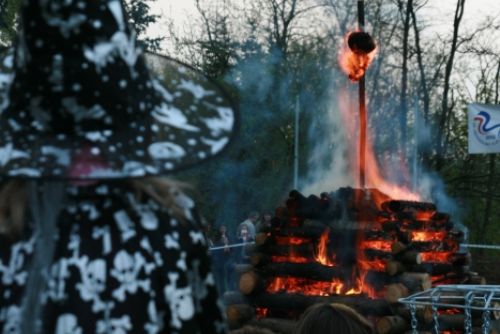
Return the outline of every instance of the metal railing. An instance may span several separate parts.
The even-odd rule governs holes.
[[[417,307],[427,306],[432,308],[433,326],[433,333],[440,333],[438,314],[440,309],[458,309],[463,310],[464,316],[464,333],[468,334],[472,334],[472,311],[482,312],[482,334],[489,334],[491,325],[491,316],[492,312],[500,312],[500,285],[443,285],[421,292],[417,293],[405,298],[401,298],[399,301],[408,306],[411,316],[411,330],[413,334],[417,334],[418,330]]]

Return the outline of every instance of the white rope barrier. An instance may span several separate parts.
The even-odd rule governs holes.
[[[485,249],[500,250],[500,245],[496,245],[478,244],[460,244],[462,247],[473,248]]]
[[[500,250],[500,245],[496,245],[478,244],[460,244],[460,246],[468,248],[487,249],[496,250]],[[227,248],[232,248],[243,247],[247,245],[255,244],[255,242],[245,242],[247,243],[242,243],[232,244],[224,246],[220,246],[214,247],[209,248],[210,251],[217,250],[219,250]]]
[[[224,249],[228,248],[243,247],[247,245],[255,244],[255,242],[244,242],[246,243],[241,243],[228,245],[222,246],[213,247],[209,248],[209,251]]]

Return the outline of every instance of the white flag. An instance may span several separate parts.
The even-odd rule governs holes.
[[[490,105],[474,103],[468,106],[468,140],[469,152],[470,154],[493,153],[500,153],[500,105]]]

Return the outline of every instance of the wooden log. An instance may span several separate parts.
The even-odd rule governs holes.
[[[364,315],[383,316],[392,314],[392,311],[388,303],[382,299],[372,299],[362,295],[340,296],[308,296],[300,294],[277,293],[275,294],[262,293],[257,295],[249,297],[249,299],[254,306],[262,307],[271,309],[294,310],[304,310],[308,307],[316,303],[337,303],[344,304],[353,308]]]
[[[391,251],[393,255],[397,255],[405,251],[411,250],[418,252],[443,251],[456,251],[459,247],[459,243],[451,240],[444,240],[442,241],[437,241],[421,242],[415,241],[408,243],[410,244],[405,244],[399,241],[396,242],[391,245]]]
[[[260,328],[264,328],[269,330],[274,333],[283,334],[292,334],[294,330],[297,325],[296,321],[288,319],[272,318],[261,318],[263,319],[253,320],[248,324]]]
[[[393,304],[398,303],[399,299],[402,298],[406,297],[410,295],[410,291],[407,286],[401,283],[393,283],[395,284],[390,284],[386,286],[386,289],[384,294],[384,298],[388,303]]]
[[[397,217],[401,219],[395,220],[391,220],[381,223],[383,230],[388,232],[398,230],[417,230],[440,231],[449,231],[453,229],[455,225],[451,222],[447,222],[430,220],[429,221],[415,220],[413,216],[405,218]]]
[[[452,331],[463,330],[465,322],[465,314],[439,314],[438,317],[438,322],[440,330],[445,331]],[[480,314],[471,317],[473,327],[481,327],[482,323],[483,323],[482,318]]]
[[[382,210],[395,213],[404,212],[435,212],[437,209],[435,204],[426,202],[406,201],[402,200],[393,200],[382,203]]]
[[[287,208],[293,215],[304,218],[319,219],[324,218],[325,213],[327,210],[330,203],[328,200],[322,199],[314,195],[311,195],[307,198],[299,192],[293,189],[289,194],[289,198],[286,202]]]
[[[316,263],[269,263],[261,268],[259,271],[263,276],[290,276],[310,279],[322,281],[330,281],[334,279],[343,279],[351,276],[352,270],[351,268],[329,267]]]
[[[382,334],[397,334],[402,333],[410,328],[410,324],[403,317],[397,316],[386,316],[379,319],[376,324],[375,328],[376,328],[377,333]]]
[[[469,270],[469,266],[455,266],[449,263],[424,263],[411,267],[410,270],[414,272],[425,272],[432,276],[438,276],[450,274],[454,273],[455,274],[459,274],[463,275],[467,274]]]
[[[391,258],[391,253],[388,252],[375,249],[365,249],[364,251],[364,255],[367,259],[372,260],[377,260],[375,259],[383,260],[387,260]]]
[[[406,250],[401,252],[395,255],[394,254],[394,259],[404,264],[413,265],[418,265],[422,263],[422,257],[420,253],[412,250]]]
[[[238,328],[251,320],[255,317],[255,309],[251,306],[247,304],[235,304],[226,306],[226,314],[228,323],[230,328]]]
[[[390,241],[393,239],[390,234],[383,230],[367,230],[363,232],[364,241],[365,240],[379,240]],[[373,225],[372,221],[370,225]]]
[[[265,289],[265,282],[255,271],[251,271],[245,273],[241,275],[239,282],[239,290],[245,295],[249,295],[257,291],[260,291]]]
[[[406,272],[401,275],[400,278],[401,283],[407,287],[411,293],[428,290],[432,287],[432,281],[430,276],[426,273],[420,273]]]
[[[260,270],[267,265],[273,263],[300,263],[304,264],[311,263],[318,263],[317,257],[312,255],[308,256],[292,256],[288,255],[280,256],[269,256],[268,254],[260,253],[255,253],[250,256],[250,262],[255,268]],[[390,254],[382,251],[368,249],[363,252],[366,260],[369,261],[386,261],[390,258]]]
[[[432,322],[433,318],[432,307],[428,306],[417,306],[415,312],[418,322],[428,324]],[[405,305],[399,305],[394,308],[394,313],[404,318],[410,323],[411,321],[411,313],[407,306]]]
[[[393,276],[400,274],[406,271],[408,269],[402,263],[398,261],[393,261],[391,260],[386,262],[385,271],[388,275]]]
[[[400,241],[395,241],[391,246],[391,250],[393,255],[396,255],[401,253],[407,250],[408,246],[407,244],[403,243]]]

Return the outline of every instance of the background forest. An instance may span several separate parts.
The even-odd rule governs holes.
[[[151,15],[150,0],[129,0],[131,18],[146,49],[180,59],[196,67],[228,88],[239,102],[241,125],[237,142],[219,159],[181,176],[196,185],[203,212],[214,225],[225,224],[234,228],[252,211],[271,211],[282,203],[293,186],[293,174],[295,131],[295,112],[300,109],[299,150],[299,191],[333,191],[346,184],[345,141],[338,135],[343,131],[341,122],[331,118],[336,111],[339,91],[356,92],[355,88],[338,69],[337,54],[346,33],[356,26],[356,6],[353,0],[195,0],[197,11],[186,27],[177,27],[170,19]],[[500,244],[500,179],[498,155],[468,155],[466,104],[474,102],[499,104],[500,67],[499,16],[479,17],[474,29],[462,23],[466,0],[455,0],[454,16],[443,18],[449,26],[446,33],[429,33],[429,12],[436,3],[428,0],[372,0],[366,2],[367,29],[379,44],[378,54],[367,74],[369,125],[378,157],[388,178],[415,188],[426,187],[428,198],[470,229],[470,243]],[[0,0],[0,46],[8,46],[14,40],[19,0]],[[500,251],[477,251],[473,256],[480,270],[484,270]],[[163,27],[161,36],[153,38],[147,34],[147,26],[160,21]]]

